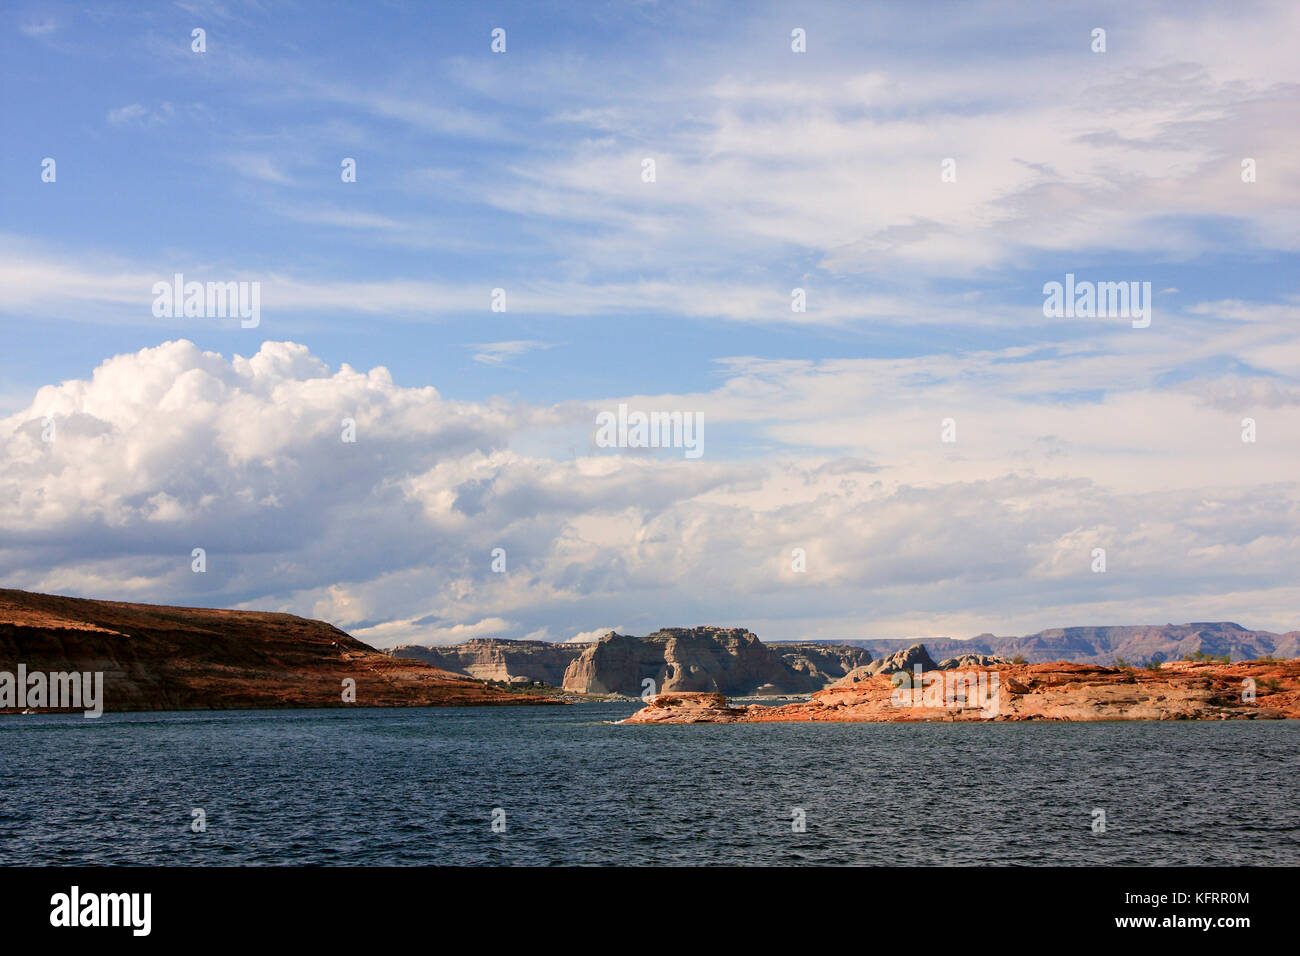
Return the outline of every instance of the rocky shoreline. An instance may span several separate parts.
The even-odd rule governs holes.
[[[919,683],[909,671],[852,675],[806,700],[779,706],[732,706],[724,695],[712,693],[665,693],[649,698],[646,706],[621,723],[656,724],[793,722],[1026,721],[1300,719],[1300,659],[1247,661],[1229,664],[1182,661],[1162,664],[1158,668],[1108,667],[1062,662],[976,666],[967,670],[956,694],[948,694],[952,671],[919,671]]]

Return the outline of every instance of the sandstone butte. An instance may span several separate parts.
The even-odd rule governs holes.
[[[649,699],[647,705],[622,723],[649,724],[777,722],[875,722],[995,720],[1006,721],[1045,720],[1065,721],[1300,718],[1300,659],[1280,661],[1248,661],[1229,664],[1185,662],[1166,663],[1158,670],[1114,668],[1064,662],[993,666],[971,670],[998,674],[997,716],[986,717],[978,706],[933,707],[897,705],[890,700],[896,688],[887,675],[849,677],[804,701],[773,707],[758,705],[731,707],[724,695],[711,693],[663,693]],[[1244,693],[1247,678],[1254,680],[1255,700]]]
[[[359,706],[441,706],[555,703],[549,699],[504,690],[421,662],[390,657],[326,623],[279,613],[147,605],[72,598],[0,588],[0,671],[15,673],[19,662],[29,672],[104,672],[104,711],[295,708]],[[344,679],[355,679],[356,704],[343,703]]]

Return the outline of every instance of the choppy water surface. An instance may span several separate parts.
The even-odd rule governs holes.
[[[616,726],[636,705],[604,704],[551,707],[240,712],[82,716],[42,715],[0,717],[0,864],[38,863],[313,864],[1099,864],[1300,864],[1300,722],[908,724]],[[195,807],[206,812],[207,833],[190,832]],[[1093,833],[1094,808],[1106,811],[1106,833]],[[505,810],[505,832],[492,832],[493,808]],[[796,807],[804,812],[805,832],[792,829]]]

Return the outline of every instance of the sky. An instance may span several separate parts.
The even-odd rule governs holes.
[[[1300,628],[1300,297],[1299,8],[1290,3],[900,4],[506,4],[16,3],[0,17],[0,585],[107,599],[280,610],[324,619],[377,646],[495,637],[567,640],[701,624],[748,627],[767,640],[1026,634],[1046,627],[1226,620],[1279,632]],[[704,453],[598,445],[596,417],[619,407],[695,415]],[[179,273],[192,281],[258,283],[259,318],[156,315],[154,286]],[[1150,326],[1117,315],[1047,316],[1044,285],[1067,277],[1149,288]]]

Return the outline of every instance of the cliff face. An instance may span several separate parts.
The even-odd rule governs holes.
[[[539,699],[502,691],[422,663],[391,658],[325,623],[285,614],[133,604],[63,597],[0,589],[0,672],[16,674],[19,663],[30,673],[104,672],[103,708],[107,711],[130,711],[350,706],[343,701],[343,679],[355,680],[356,706],[406,706],[535,703]]]
[[[623,723],[845,722],[963,721],[972,720],[1055,720],[1076,721],[1193,719],[1300,719],[1300,660],[1243,662],[1228,665],[1179,662],[1154,670],[1108,668],[1064,662],[1000,666],[974,670],[972,681],[946,700],[928,697],[923,689],[915,698],[902,691],[886,675],[864,675],[814,694],[810,700],[777,707],[731,707],[722,695],[664,693]],[[976,685],[988,690],[987,699],[980,700]],[[944,678],[953,671],[937,671]]]
[[[457,645],[435,646],[406,645],[393,648],[389,653],[395,657],[418,660],[446,670],[484,680],[521,683],[539,681],[554,687],[561,687],[567,667],[586,648],[586,644],[567,644],[538,641],[512,640],[486,638],[470,640]]]
[[[842,678],[857,667],[869,665],[873,658],[872,652],[864,646],[807,642],[777,642],[766,644],[791,670],[807,677],[811,686],[818,688],[826,686]]]
[[[563,683],[564,690],[583,693],[616,693],[639,697],[643,691],[646,679],[653,680],[657,691],[708,691],[731,695],[809,692],[823,684],[791,667],[749,631],[738,628],[699,627],[663,629],[645,637],[634,637],[611,632],[589,646],[568,666]]]
[[[856,667],[871,663],[871,651],[858,646],[796,642],[765,644],[745,629],[701,627],[665,629],[641,638],[609,632],[599,643],[573,644],[501,639],[473,639],[457,645],[433,646],[405,645],[390,649],[391,656],[421,661],[478,679],[518,683],[536,681],[577,693],[641,695],[644,679],[653,679],[657,689],[703,689],[715,687],[729,694],[780,693],[807,693],[836,681]]]

